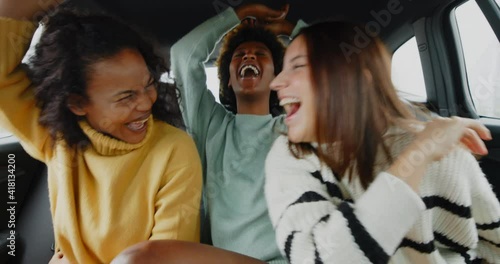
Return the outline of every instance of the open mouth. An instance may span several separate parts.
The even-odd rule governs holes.
[[[141,132],[145,129],[147,125],[146,124],[150,117],[149,115],[147,118],[141,120],[128,123],[125,125],[131,130],[137,132]]]
[[[288,97],[280,100],[280,106],[282,106],[285,110],[287,114],[287,117],[292,117],[299,109],[301,105],[301,103],[299,99],[294,97]]]
[[[242,66],[239,72],[240,77],[243,78],[255,78],[259,76],[260,76],[260,71],[256,66],[248,64],[249,65],[246,65]]]

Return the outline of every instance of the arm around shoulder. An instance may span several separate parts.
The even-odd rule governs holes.
[[[218,104],[206,85],[205,63],[215,48],[217,44],[227,31],[239,24],[239,20],[232,8],[228,9],[206,21],[194,29],[174,44],[170,50],[172,71],[176,84],[180,91],[181,97],[181,105],[183,112],[183,116],[187,126],[191,133],[195,134],[197,142],[204,138],[199,134],[204,134],[208,129],[210,118],[214,113],[216,107],[220,107],[222,111],[216,112],[225,114],[225,110]]]

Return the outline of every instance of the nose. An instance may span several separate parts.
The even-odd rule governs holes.
[[[246,52],[243,58],[244,62],[245,61],[250,59],[255,60],[256,58],[255,54],[252,52]]]
[[[271,82],[270,85],[271,90],[277,91],[282,89],[285,88],[286,84],[286,78],[284,78],[284,74],[282,70]]]

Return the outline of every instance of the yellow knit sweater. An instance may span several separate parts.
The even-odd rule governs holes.
[[[138,242],[150,239],[175,239],[195,242],[199,240],[199,208],[201,189],[201,167],[198,154],[192,139],[184,132],[163,122],[150,120],[146,137],[143,141],[137,144],[130,144],[111,138],[96,131],[85,122],[81,122],[80,126],[92,143],[85,151],[72,152],[63,141],[59,141],[52,147],[48,131],[38,123],[40,110],[36,107],[29,80],[25,72],[18,67],[32,37],[35,27],[31,22],[0,18],[0,126],[9,130],[19,138],[24,149],[33,157],[46,163],[48,170],[49,193],[56,245],[72,263],[108,263],[125,248]]]

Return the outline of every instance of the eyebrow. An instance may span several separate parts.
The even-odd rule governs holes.
[[[115,97],[126,94],[132,94],[136,92],[135,90],[129,90],[131,89],[127,90],[126,90],[118,92],[111,97]],[[149,85],[155,82],[154,76],[152,75],[150,75],[150,78],[148,80],[146,85]]]
[[[136,92],[132,90],[123,90],[125,91],[121,91],[113,95],[113,97],[117,97],[121,95],[128,94],[132,94]]]
[[[290,60],[289,59],[289,63],[290,63],[298,59],[305,57],[307,58],[307,56],[305,55],[298,55],[294,57]]]
[[[270,49],[266,46],[262,44],[263,45],[258,45],[257,44],[256,49],[262,49],[267,51],[268,50]]]
[[[258,44],[260,45],[256,45],[255,48],[257,50],[263,50],[269,52],[270,52],[270,51],[267,46],[266,46],[262,44]],[[241,48],[237,48],[233,51],[235,52],[243,50],[246,50],[250,48],[244,47],[239,47]]]

